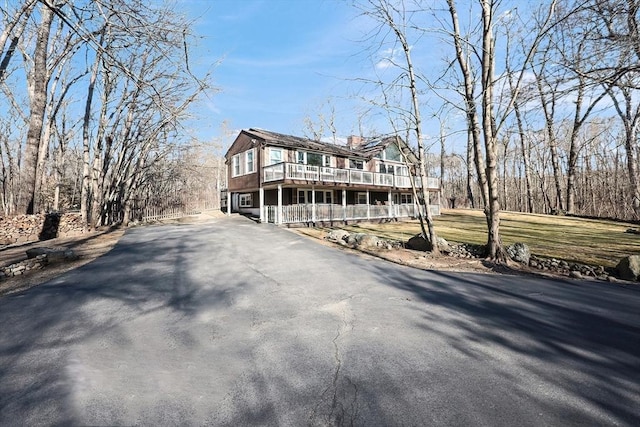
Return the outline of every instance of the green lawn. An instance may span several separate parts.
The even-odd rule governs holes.
[[[609,267],[614,267],[622,257],[635,254],[640,255],[640,235],[624,232],[630,228],[639,228],[633,224],[606,220],[584,219],[580,218],[508,212],[501,212],[501,236],[505,245],[520,242],[526,243],[535,255]],[[445,210],[441,216],[435,218],[436,233],[450,242],[482,244],[486,244],[486,221],[482,211],[474,210]],[[354,231],[365,232],[392,239],[406,241],[421,230],[417,221],[381,224],[359,224],[340,228]]]

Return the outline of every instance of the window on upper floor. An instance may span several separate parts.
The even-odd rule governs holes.
[[[255,170],[255,168],[254,149],[253,149],[246,151],[246,157],[245,155],[246,161],[246,173],[253,173]]]
[[[329,167],[331,164],[331,156],[324,154],[313,152],[297,151],[296,156],[296,160],[298,164],[305,164],[313,166],[318,166]]]
[[[407,166],[401,165],[387,164],[380,162],[378,165],[378,173],[393,174],[399,176],[409,176],[409,171]]]
[[[240,165],[240,154],[232,156],[232,175],[233,177],[238,176],[241,174]]]
[[[323,155],[319,153],[307,152],[306,155],[306,164],[314,166],[322,166],[323,162]]]
[[[232,165],[232,177],[235,177],[252,173],[256,171],[255,153],[255,149],[251,149],[244,152],[237,154],[233,156],[231,161]]]
[[[349,159],[349,168],[352,169],[356,169],[363,170],[364,168],[364,161],[360,159]]]
[[[407,167],[405,166],[400,165],[396,165],[395,168],[395,175],[402,176],[409,176],[409,171]]]
[[[283,150],[280,148],[269,147],[269,165],[277,164],[283,162]]]
[[[384,150],[382,154],[382,158],[385,160],[390,161],[395,161],[399,162],[402,161],[402,156],[398,147],[395,143],[390,143]]]

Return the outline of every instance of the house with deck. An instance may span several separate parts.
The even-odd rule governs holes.
[[[418,207],[412,188],[412,182],[419,187],[421,183],[415,172],[417,160],[414,154],[400,137],[395,136],[373,139],[367,139],[353,136],[348,138],[347,145],[340,145],[252,128],[241,131],[225,155],[227,170],[227,189],[223,193],[224,206],[229,213],[238,212],[259,218],[261,222],[290,225],[319,224],[335,224],[352,222],[397,220],[416,216]],[[429,207],[433,215],[439,215],[440,189],[439,178],[428,178],[426,183],[430,196]]]

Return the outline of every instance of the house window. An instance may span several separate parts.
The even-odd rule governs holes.
[[[409,176],[408,169],[406,166],[395,165],[395,175],[402,176]]]
[[[307,152],[306,155],[306,164],[314,166],[322,166],[323,162],[323,155],[318,153]]]
[[[315,191],[315,200],[316,204],[331,204],[333,201],[333,191]],[[298,204],[309,204],[313,203],[313,195],[311,190],[298,189],[297,193],[298,195]]]
[[[393,174],[394,172],[394,166],[392,165],[388,165],[381,163],[377,166],[379,166],[379,173],[388,174]]]
[[[349,165],[350,169],[356,169],[363,170],[364,168],[364,164],[363,160],[355,159],[349,159]]]
[[[389,161],[401,161],[401,154],[398,148],[398,147],[395,143],[391,143],[393,144],[388,145],[383,152],[383,154],[382,158]]]
[[[331,163],[331,156],[314,152],[309,152],[297,151],[297,163],[301,164],[305,164],[313,166],[323,166],[328,167]]]
[[[254,149],[253,149],[246,151],[246,169],[245,169],[247,174],[252,173],[255,171],[254,155]]]
[[[298,189],[298,203],[300,204],[304,204],[311,203],[312,199],[311,191]]]
[[[404,193],[400,195],[400,203],[403,204],[412,204],[413,202],[413,195],[409,193]]]
[[[232,173],[233,177],[238,176],[241,174],[240,165],[240,154],[232,156]]]
[[[332,191],[326,191],[324,197],[325,200],[323,201],[327,204],[332,204],[333,202]]]
[[[244,194],[240,194],[239,197],[239,203],[240,207],[252,207],[252,195],[251,193],[248,193]]]
[[[356,195],[356,204],[361,204],[359,205],[367,204],[367,193],[365,192],[358,192]]]
[[[283,153],[282,149],[276,148],[270,148],[269,151],[269,165],[278,164],[278,163],[282,163]]]

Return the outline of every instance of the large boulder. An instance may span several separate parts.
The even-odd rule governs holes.
[[[48,263],[71,261],[77,260],[78,256],[73,250],[65,248],[58,248],[41,247],[37,248],[32,248],[27,250],[26,253],[28,259],[32,259],[37,257],[41,255],[46,255]]]
[[[415,250],[427,252],[432,250],[432,245],[430,241],[422,236],[422,234],[417,234],[409,239],[406,244],[406,248]],[[451,252],[451,248],[449,244],[445,239],[441,237],[437,237],[437,241],[438,249],[442,252],[447,253]]]
[[[326,239],[331,241],[341,243],[345,243],[350,233],[345,230],[339,229],[335,229],[337,230],[330,230],[326,238]]]
[[[445,239],[441,237],[437,237],[437,241],[439,250],[444,253],[448,253],[452,252],[452,249],[449,244]]]
[[[517,242],[513,244],[506,247],[506,251],[510,258],[515,261],[521,263],[525,265],[529,265],[531,255],[529,247],[524,243]]]
[[[422,236],[422,234],[417,234],[409,239],[406,244],[406,247],[409,249],[426,252],[432,250],[432,246],[430,241]]]
[[[375,248],[379,246],[381,241],[377,236],[369,234],[363,233],[355,233],[353,234],[349,234],[346,241],[349,246],[367,249]]]
[[[637,281],[640,276],[640,255],[632,255],[621,259],[616,267],[620,278],[627,280]]]

